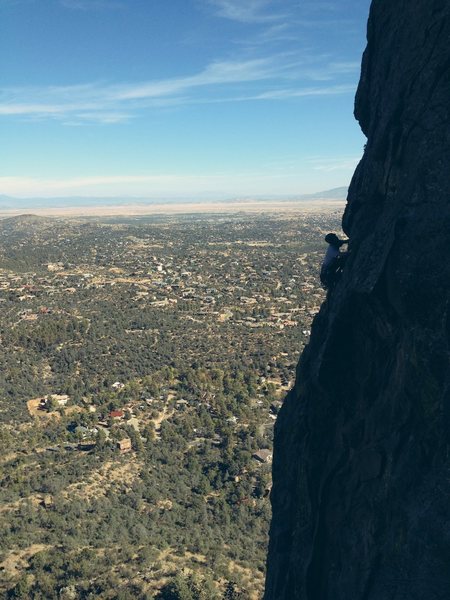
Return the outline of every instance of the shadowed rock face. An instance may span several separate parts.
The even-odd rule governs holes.
[[[273,510],[265,600],[429,600],[450,598],[450,369],[449,358],[450,324],[449,304],[450,258],[450,4],[448,0],[373,0],[368,27],[368,45],[364,55],[355,113],[368,140],[364,156],[353,177],[342,225],[351,240],[351,254],[340,282],[315,319],[310,342],[300,359],[295,387],[287,398],[276,423],[272,498]]]

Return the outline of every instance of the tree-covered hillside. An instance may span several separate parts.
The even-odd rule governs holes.
[[[13,598],[55,599],[60,598],[260,598],[263,583],[269,514],[270,468],[273,423],[286,390],[292,385],[298,353],[308,340],[311,319],[323,298],[317,276],[323,249],[323,233],[337,228],[338,214],[302,214],[294,216],[231,216],[88,220],[52,220],[27,217],[0,221],[0,297],[1,317],[0,376],[1,550],[2,592]]]

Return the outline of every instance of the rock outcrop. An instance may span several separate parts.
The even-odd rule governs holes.
[[[368,26],[368,45],[363,57],[361,78],[354,112],[368,140],[363,157],[353,177],[342,227],[351,240],[351,254],[338,286],[326,300],[314,321],[310,342],[300,359],[295,387],[287,398],[276,423],[272,497],[273,519],[271,527],[265,600],[426,600],[450,598],[450,309],[450,2],[446,0],[373,0]]]

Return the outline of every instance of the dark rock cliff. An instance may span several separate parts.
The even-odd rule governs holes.
[[[322,307],[313,324],[311,340],[300,359],[295,387],[287,398],[276,424],[272,500],[273,509],[265,600],[429,600],[450,598],[450,377],[449,353],[450,337],[449,289],[450,273],[450,2],[446,0],[373,0],[368,26],[368,45],[364,54],[355,114],[368,140],[364,155],[354,175],[342,224],[351,241],[351,255],[340,283]]]

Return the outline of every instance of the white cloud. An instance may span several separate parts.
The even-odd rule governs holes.
[[[277,74],[281,64],[274,57],[240,61],[219,61],[211,63],[203,71],[196,75],[134,85],[129,85],[110,89],[112,96],[117,100],[132,100],[168,96],[196,88],[216,85],[220,85],[255,81],[267,79]]]
[[[0,193],[16,197],[28,198],[74,196],[97,197],[104,196],[109,197],[128,196],[155,198],[178,197],[203,197],[207,196],[216,197],[262,193],[289,193],[296,189],[298,175],[254,172],[235,172],[231,173],[199,174],[190,175],[182,174],[132,175],[98,176],[66,178],[16,177],[0,177]]]
[[[355,85],[331,82],[344,78],[357,71],[357,64],[352,62],[323,62],[328,58],[323,56],[299,56],[292,53],[281,53],[270,56],[242,60],[213,61],[197,74],[143,82],[116,84],[100,82],[69,86],[6,88],[0,91],[0,117],[52,118],[71,125],[92,122],[111,124],[127,121],[143,110],[192,104],[232,102],[255,100],[284,100],[309,96],[340,94],[354,92]],[[307,80],[328,83],[312,87],[307,85]]]
[[[247,98],[250,100],[285,100],[289,99],[313,96],[332,96],[346,94],[355,92],[355,85],[338,84],[333,86],[321,87],[307,87],[296,89],[279,89],[261,93],[261,94]]]
[[[311,157],[306,160],[306,163],[310,165],[310,168],[316,171],[326,172],[343,171],[352,171],[355,169],[361,158],[356,156],[346,157]]]
[[[285,15],[274,12],[269,12],[275,2],[268,0],[209,0],[209,4],[214,7],[218,16],[228,19],[244,23],[268,23],[282,19]]]
[[[345,156],[312,156],[305,159],[298,156],[279,157],[276,161],[263,164],[258,169],[250,170],[190,174],[184,173],[153,173],[101,175],[65,177],[0,176],[0,193],[19,198],[30,198],[76,196],[85,197],[164,198],[231,198],[235,196],[277,196],[312,192],[347,184],[360,157]]]
[[[20,116],[51,117],[59,119],[69,116],[84,119],[87,114],[92,121],[97,116],[99,121],[104,121],[108,115],[120,116],[121,121],[131,108],[135,111],[143,107],[160,106],[168,106],[190,100],[180,95],[186,93],[191,93],[200,88],[229,85],[240,83],[260,81],[279,76],[289,65],[280,63],[280,56],[240,61],[214,61],[198,74],[176,78],[131,84],[112,85],[99,83],[82,85],[18,88],[8,88],[0,91],[0,116]]]

